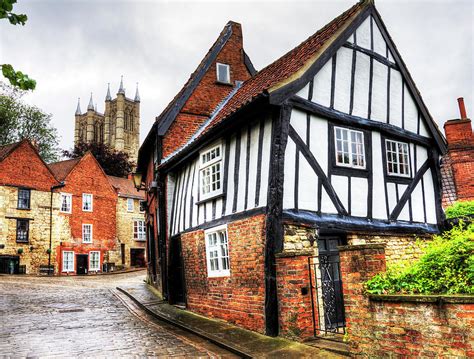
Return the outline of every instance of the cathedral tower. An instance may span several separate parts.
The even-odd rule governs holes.
[[[105,100],[105,109],[104,113],[100,113],[94,105],[92,92],[86,112],[82,113],[80,107],[80,99],[78,102],[75,114],[75,134],[74,141],[75,145],[81,142],[91,143],[92,142],[98,142],[106,144],[116,150],[128,153],[130,160],[136,163],[138,154],[139,144],[140,122],[140,98],[137,85],[134,99],[127,98],[125,92],[123,85],[123,76],[115,99],[112,99],[109,84]]]

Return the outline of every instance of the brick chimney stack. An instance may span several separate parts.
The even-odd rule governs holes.
[[[474,135],[472,130],[471,121],[467,116],[463,98],[459,98],[458,101],[461,118],[447,121],[444,125],[445,132],[448,145],[448,153],[446,155],[451,163],[457,197],[458,200],[474,200]]]

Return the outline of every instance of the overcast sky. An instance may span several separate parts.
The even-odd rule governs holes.
[[[86,110],[91,91],[99,112],[103,112],[107,83],[111,83],[112,93],[116,93],[123,74],[127,97],[133,97],[138,81],[141,98],[141,142],[145,138],[155,118],[180,89],[213,43],[229,19],[242,23],[245,49],[258,71],[294,47],[353,4],[357,0],[323,1],[213,1],[135,1],[99,0],[81,1],[19,0],[14,12],[27,14],[29,19],[25,26],[12,26],[2,19],[0,26],[0,63],[10,63],[38,81],[36,91],[24,97],[24,101],[38,106],[53,116],[53,122],[61,137],[61,148],[69,148],[73,146],[74,114],[79,96],[82,110]],[[376,6],[381,14],[431,113],[440,126],[448,119],[459,118],[456,97],[464,96],[469,116],[473,118],[473,64],[474,2],[470,0],[376,0]]]

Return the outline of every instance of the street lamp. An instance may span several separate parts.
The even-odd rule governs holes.
[[[140,172],[136,172],[132,174],[134,185],[137,190],[138,191],[140,191],[142,188],[143,190],[142,183],[142,175]]]

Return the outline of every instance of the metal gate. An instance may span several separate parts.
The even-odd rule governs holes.
[[[344,334],[345,324],[343,295],[342,288],[342,282],[340,274],[340,261],[337,246],[341,244],[341,239],[338,237],[321,237],[318,241],[319,256],[315,257],[309,258],[309,268],[311,288],[314,335],[326,334],[329,333]]]

